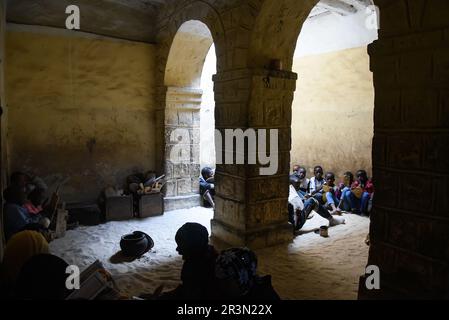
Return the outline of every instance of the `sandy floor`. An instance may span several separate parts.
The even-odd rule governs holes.
[[[174,236],[178,228],[186,222],[197,222],[203,224],[210,230],[210,223],[213,213],[210,209],[199,208],[168,212],[159,217],[121,222],[112,222],[92,227],[83,227],[67,232],[66,236],[51,243],[50,248],[53,253],[65,259],[68,263],[78,265],[82,270],[98,258],[113,275],[124,294],[136,295],[146,292],[151,292],[158,286],[164,283],[167,290],[175,287],[178,283],[182,260],[177,254]],[[329,229],[330,238],[323,238],[312,232],[297,237],[293,243],[256,251],[259,258],[259,270],[262,275],[270,273],[273,277],[273,285],[283,299],[357,299],[358,277],[363,274],[368,254],[368,248],[363,242],[368,231],[369,219],[351,215],[344,215],[347,221],[346,225],[337,226]],[[151,251],[139,259],[132,261],[123,261],[119,253],[120,249],[119,242],[122,235],[137,230],[145,231],[153,238],[155,245]],[[315,214],[314,218],[308,221],[303,229],[307,230],[326,224],[327,221]]]
[[[333,227],[329,229],[329,238],[323,238],[312,232],[296,237],[293,243],[286,245],[257,251],[260,263],[259,270],[262,274],[273,274],[273,284],[280,296],[285,299],[357,299],[359,277],[365,273],[365,267],[368,260],[368,252],[369,248],[364,242],[369,230],[369,218],[365,218],[355,215],[344,215],[347,224]],[[327,225],[328,221],[315,214],[314,218],[306,223],[302,230],[309,230],[322,225]]]

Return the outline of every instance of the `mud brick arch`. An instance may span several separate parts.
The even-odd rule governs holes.
[[[373,151],[373,176],[376,186],[373,213],[371,219],[371,245],[368,264],[379,265],[381,272],[381,291],[368,291],[364,289],[364,278],[360,283],[360,298],[449,297],[449,159],[449,89],[449,2],[445,0],[378,0],[374,2],[380,9],[380,24],[379,39],[369,46],[375,90],[375,109]],[[219,130],[241,128],[279,128],[280,145],[278,173],[273,176],[259,176],[258,166],[244,165],[217,165],[217,204],[212,223],[212,235],[234,245],[247,245],[254,248],[272,245],[291,240],[291,232],[285,221],[291,141],[291,108],[297,75],[291,72],[293,54],[301,27],[317,0],[297,1],[293,0],[211,1],[176,1],[161,14],[159,50],[160,110],[158,122],[163,132],[166,90],[163,84],[163,76],[172,39],[183,22],[197,19],[208,25],[217,48],[217,74],[214,78],[216,107],[216,126]],[[280,60],[283,66],[282,70],[270,70],[269,65],[273,59]],[[164,137],[161,136],[159,147],[164,148]]]
[[[157,140],[157,148],[159,152],[159,163],[164,166],[158,169],[164,171],[167,178],[165,203],[168,210],[195,206],[200,204],[198,179],[200,171],[199,155],[200,151],[200,110],[202,94],[200,87],[200,80],[205,58],[212,44],[215,43],[217,55],[217,65],[222,66],[225,60],[224,55],[225,40],[222,22],[212,6],[206,2],[198,1],[186,1],[166,10],[161,16],[159,24],[159,42],[157,58],[160,66],[157,76],[159,86],[158,90],[157,131],[160,135]],[[169,156],[175,151],[182,153],[182,159],[175,161]]]

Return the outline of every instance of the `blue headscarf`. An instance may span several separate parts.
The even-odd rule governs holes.
[[[215,272],[218,279],[226,280],[227,279],[232,279],[237,281],[244,295],[252,288],[257,272],[257,258],[254,252],[247,248],[233,248],[222,251],[216,262],[216,268]]]

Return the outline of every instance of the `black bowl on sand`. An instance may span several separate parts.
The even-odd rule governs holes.
[[[121,237],[120,246],[122,251],[125,256],[132,257],[139,257],[141,256],[153,248],[154,243],[151,237],[145,233],[140,231],[136,231],[132,233],[125,235]]]

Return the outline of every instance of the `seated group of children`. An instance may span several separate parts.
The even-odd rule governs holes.
[[[338,219],[332,216],[339,215],[344,211],[367,216],[369,214],[374,193],[374,187],[365,170],[361,170],[357,171],[355,179],[353,174],[348,171],[343,176],[342,182],[337,185],[335,181],[335,174],[331,172],[324,174],[324,169],[320,166],[314,167],[314,176],[308,180],[306,176],[307,172],[305,168],[295,165],[293,169],[293,173],[290,177],[289,214],[289,220],[294,226],[297,231],[303,226],[312,210],[317,211],[320,215],[329,220],[331,225],[344,223],[343,219]]]

